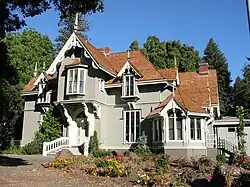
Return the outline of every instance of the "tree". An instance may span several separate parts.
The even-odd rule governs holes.
[[[35,64],[37,63],[38,71],[38,75],[42,70],[44,62],[47,67],[53,60],[53,45],[52,43],[47,35],[42,35],[34,29],[30,30],[31,29],[26,29],[21,33],[19,32],[9,33],[5,39],[5,43],[7,47],[9,59],[10,63],[17,73],[19,79],[21,84],[26,84],[32,77],[34,73]]]
[[[236,109],[236,115],[239,119],[239,125],[237,127],[238,144],[238,147],[240,152],[242,156],[246,156],[246,138],[245,140],[247,133],[246,135],[245,130],[244,113],[244,108],[241,106],[237,106]]]
[[[59,52],[60,50],[66,42],[72,33],[74,29],[75,19],[75,15],[68,17],[60,20],[59,24],[58,24],[60,28],[59,29],[59,35],[56,39],[55,41],[57,42],[56,47],[56,51]],[[79,15],[78,26],[78,34],[82,35],[85,38],[87,38],[86,32],[89,31],[89,23],[86,18],[85,16],[80,13]]]
[[[156,36],[150,36],[146,39],[148,40],[143,44],[143,48],[141,50],[146,57],[156,66],[159,68],[172,68],[176,66],[180,69],[178,70],[183,72],[188,71],[197,71],[199,66],[198,64],[201,59],[199,56],[199,52],[192,46],[187,45],[185,44],[181,44],[180,41],[168,41],[166,42],[158,40],[160,39]]]
[[[129,48],[130,52],[131,51],[139,50],[139,42],[136,40],[132,42]]]
[[[40,131],[36,132],[34,140],[28,144],[24,147],[24,151],[28,154],[38,154],[42,153],[42,148],[43,142],[49,142],[58,138],[62,136],[61,126],[58,118],[54,117],[54,111],[53,107],[50,107],[46,112],[42,122],[40,125],[39,130]]]
[[[231,88],[230,84],[232,80],[231,81],[230,75],[231,75],[228,69],[228,64],[226,59],[224,55],[220,50],[218,46],[212,38],[211,38],[208,43],[206,47],[204,52],[203,61],[208,64],[210,69],[216,69],[217,73],[218,83],[219,94],[219,98],[221,114],[223,115],[227,115],[230,109],[229,107],[230,101]]]

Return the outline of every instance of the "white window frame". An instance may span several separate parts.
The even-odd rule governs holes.
[[[123,77],[122,92],[122,96],[125,97],[131,97],[135,96],[136,90],[135,91],[136,86],[136,82],[135,77],[133,74],[124,74]],[[126,95],[126,78],[129,77],[128,89],[128,93],[130,94]],[[131,77],[133,77],[133,83],[134,81],[133,88],[133,92],[132,95],[130,91],[131,85],[130,87],[131,83]]]
[[[67,74],[67,83],[66,87],[67,85],[66,94],[68,95],[72,95],[79,94],[83,95],[85,94],[86,84],[86,78],[87,70],[83,68],[75,68],[71,69],[68,69]],[[80,92],[80,84],[81,80],[80,79],[81,71],[83,71],[83,92]],[[72,78],[71,87],[72,91],[70,94],[69,89],[69,79],[70,71],[74,72],[72,74]],[[77,87],[76,92],[74,92],[75,72],[76,69],[77,71]]]
[[[164,130],[163,125],[163,119],[161,118],[157,118],[159,119],[154,119],[153,122],[153,141],[158,142],[162,142],[164,141],[164,137],[163,128]],[[161,129],[161,138],[163,139],[160,139],[160,127]],[[157,137],[156,135],[157,133]]]
[[[136,113],[139,112],[139,133],[138,138],[141,134],[141,110],[124,110],[123,114],[124,118],[124,143],[135,143],[136,141],[136,135],[137,137],[136,130]],[[127,135],[126,128],[126,121],[127,121],[126,117],[126,113],[129,113],[130,118],[129,123],[129,139],[127,142],[126,137],[126,133]],[[134,113],[134,130],[133,128],[134,134],[134,141],[131,141],[131,130],[132,132],[131,125],[131,113]]]
[[[182,116],[181,124],[182,126],[182,139],[178,139],[178,135],[177,122],[177,118],[178,118],[176,113],[177,113],[176,111],[174,112],[173,113],[174,116],[173,117],[169,117],[169,113],[168,116],[168,123],[167,121],[168,125],[168,135],[167,140],[170,141],[182,141],[180,142],[184,141],[185,137],[184,128],[186,118],[185,120],[184,116]],[[169,129],[170,125],[169,120],[171,118],[173,118],[174,132],[174,139],[170,139],[169,136],[170,138]]]
[[[189,139],[192,141],[202,141],[202,120],[203,119],[199,118],[190,117],[190,123],[189,127],[190,133]],[[191,120],[194,119],[194,123],[195,135],[194,139],[191,138]],[[198,131],[197,124],[197,120],[201,121],[200,122],[200,139],[198,139]]]

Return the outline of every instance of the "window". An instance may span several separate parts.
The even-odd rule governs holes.
[[[190,136],[191,140],[200,140],[202,139],[201,134],[201,119],[191,118],[190,119]]]
[[[154,140],[157,141],[162,141],[162,136],[163,138],[162,134],[163,132],[162,128],[163,130],[163,120],[161,119],[157,119],[153,121],[154,128],[153,126],[154,132]]]
[[[125,142],[136,142],[140,134],[140,123],[141,115],[139,110],[131,110],[129,111],[124,111],[124,128]]]
[[[67,86],[67,94],[84,94],[85,92],[85,84],[86,70],[81,68],[76,68],[78,69],[70,69],[68,70],[68,74],[67,81],[68,79]]]
[[[235,127],[228,127],[228,132],[235,132],[235,130],[236,132]]]
[[[169,121],[169,140],[183,140],[183,119],[182,112],[180,111],[178,111],[175,113],[172,111],[168,113]]]
[[[135,94],[135,76],[131,74],[127,75],[124,75],[123,78],[123,96],[126,97],[134,96]]]

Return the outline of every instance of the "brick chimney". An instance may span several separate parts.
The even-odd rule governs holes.
[[[208,63],[200,63],[199,66],[199,74],[202,75],[208,75],[209,73],[209,68]]]
[[[109,47],[105,47],[103,48],[99,48],[98,50],[103,53],[106,57],[110,55],[112,53],[112,49]]]

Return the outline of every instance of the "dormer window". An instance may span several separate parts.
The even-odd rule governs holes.
[[[123,80],[124,78],[123,83],[123,95],[124,97],[128,97],[135,96],[135,76],[130,74],[128,75],[124,75]]]
[[[76,94],[85,94],[85,86],[86,74],[86,70],[82,68],[76,68],[72,69],[68,69],[67,80],[67,95]]]

